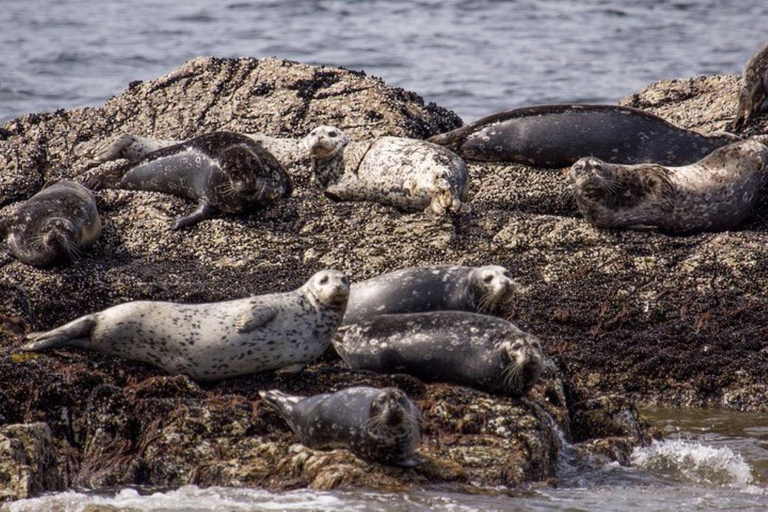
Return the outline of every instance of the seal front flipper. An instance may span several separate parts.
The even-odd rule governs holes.
[[[236,324],[237,331],[241,333],[247,333],[264,326],[275,318],[278,312],[276,308],[265,306],[257,306],[242,315]]]
[[[95,315],[87,315],[62,326],[51,331],[31,333],[26,337],[31,341],[20,348],[24,351],[34,351],[75,345],[87,348],[88,337],[96,324],[96,320]]]
[[[178,230],[195,224],[212,217],[216,212],[216,208],[205,202],[201,202],[195,211],[188,215],[179,217],[174,223],[172,227],[173,230]]]
[[[275,370],[275,373],[280,376],[292,375],[302,370],[306,365],[302,363],[296,363],[294,364],[290,364]]]

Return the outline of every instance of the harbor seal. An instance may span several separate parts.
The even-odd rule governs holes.
[[[737,112],[736,118],[732,124],[732,129],[737,130],[743,130],[763,108],[768,90],[768,43],[766,43],[755,53],[747,63],[743,72],[741,88],[739,94]]]
[[[499,315],[506,313],[515,295],[521,294],[522,287],[512,279],[508,270],[501,266],[472,267],[447,265],[436,265],[403,269],[375,277],[352,285],[343,324],[352,324],[379,314],[411,313],[444,310],[459,310]]]
[[[420,412],[414,403],[401,391],[395,388],[352,387],[330,394],[322,394],[309,397],[291,396],[277,390],[261,391],[260,395],[271,407],[275,408],[296,434],[303,445],[313,449],[328,449],[345,448],[361,458],[380,463],[410,467],[417,465],[414,454],[421,441],[420,422]]]
[[[64,180],[45,188],[26,201],[18,210],[10,221],[7,242],[13,255],[23,263],[41,268],[45,268],[75,260],[99,238],[102,225],[95,199],[91,191],[85,187],[73,181]]]
[[[568,174],[578,209],[589,223],[601,228],[656,229],[671,233],[687,233],[705,231],[723,231],[737,228],[750,214],[758,198],[761,188],[768,180],[768,148],[753,138],[721,148],[695,164],[679,167],[666,167],[654,164],[624,165],[606,163],[595,158],[584,158],[574,164]]]
[[[298,290],[214,303],[192,304],[146,301],[127,302],[80,318],[48,332],[27,335],[30,341],[21,350],[32,351],[62,347],[79,347],[151,364],[173,374],[185,374],[198,381],[210,381],[276,369],[283,373],[296,373],[324,352],[342,319],[349,293],[348,277],[334,269],[317,272]]]
[[[659,117],[637,109],[611,105],[546,105],[517,109],[485,117],[461,128],[427,139],[457,152],[462,157],[473,160],[500,162],[513,162],[544,168],[561,168],[570,166],[581,158],[591,156],[608,162],[625,164],[656,163],[663,165],[686,165],[697,161],[716,149],[740,139],[730,134],[705,135],[677,127]]]
[[[470,211],[467,201],[469,186],[469,177],[465,162],[452,152],[434,144],[420,140],[396,137],[383,137],[371,142],[351,142],[343,131],[333,126],[320,126],[313,129],[302,141],[312,158],[314,178],[323,186],[328,197],[341,201],[372,201],[395,207],[403,211],[423,211],[431,215],[441,216],[449,211],[455,213]]]
[[[455,311],[434,312],[375,316],[346,328],[341,337],[334,340],[334,346],[337,352],[352,369],[373,371],[380,373],[406,373],[428,382],[444,382],[465,385],[479,390],[519,397],[525,395],[539,379],[546,364],[540,342],[537,338],[522,331],[507,320],[475,313]]]
[[[193,213],[178,218],[171,228],[175,230],[190,226],[211,217],[217,212],[232,213],[241,213],[256,207],[265,205],[292,194],[292,183],[289,176],[277,160],[259,144],[244,135],[228,132],[213,132],[170,146],[147,153],[128,168],[114,187],[132,190],[142,190],[168,193],[199,202],[197,208]]]

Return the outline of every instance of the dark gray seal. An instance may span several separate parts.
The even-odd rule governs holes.
[[[417,464],[413,454],[421,442],[419,410],[403,392],[395,388],[352,387],[332,394],[322,394],[309,397],[291,396],[276,390],[260,392],[261,397],[276,410],[298,436],[302,444],[313,449],[328,449],[345,448],[361,458],[380,463],[410,467]]]
[[[732,129],[737,130],[743,130],[763,108],[768,90],[768,42],[750,58],[745,67],[742,78],[742,84],[739,95],[736,119],[734,121],[732,125]]]
[[[177,218],[172,229],[180,229],[209,218],[217,212],[232,213],[241,213],[273,202],[292,193],[291,179],[279,162],[257,142],[244,135],[228,132],[214,132],[148,153],[130,166],[115,187],[125,189],[162,192],[197,201],[198,207],[193,213]]]
[[[7,242],[13,255],[25,264],[45,268],[72,261],[77,258],[97,240],[100,235],[102,226],[95,199],[91,191],[85,187],[73,181],[61,181],[44,189],[26,201],[17,211],[9,223],[9,231]]]
[[[314,178],[323,186],[328,197],[338,201],[370,201],[392,206],[407,212],[422,211],[432,216],[442,216],[448,212],[465,213],[471,211],[467,202],[469,187],[469,175],[464,161],[455,154],[437,145],[421,140],[397,137],[383,137],[371,142],[351,142],[343,131],[333,126],[319,126],[311,131],[302,141],[311,156]]]
[[[653,229],[671,233],[688,233],[704,231],[721,231],[735,229],[751,214],[762,187],[768,180],[768,148],[753,138],[721,148],[695,164],[679,167],[666,167],[654,164],[624,165],[606,163],[594,158],[585,158],[574,164],[569,173],[569,177],[578,208],[588,222],[600,228]]]
[[[464,266],[437,265],[403,269],[375,277],[352,285],[347,309],[342,324],[351,324],[380,314],[411,313],[444,310],[459,310],[500,315],[504,315],[508,310],[514,297],[522,292],[520,285],[512,279],[508,270],[501,266],[468,267]]]
[[[31,334],[26,337],[32,341],[22,347],[26,352],[61,347],[79,347],[151,364],[173,374],[185,374],[196,380],[209,381],[276,369],[282,373],[295,373],[322,354],[327,348],[342,319],[349,292],[348,278],[338,271],[327,270],[316,273],[299,290],[206,304],[182,304],[167,302],[141,301],[124,303],[80,318],[48,332]]]
[[[658,163],[662,165],[686,165],[697,161],[713,151],[739,139],[731,134],[705,135],[677,127],[659,117],[637,109],[610,105],[546,105],[517,109],[485,117],[461,128],[430,138],[429,141],[442,145],[471,160],[520,163],[543,168],[560,168],[570,166],[582,157],[592,156],[611,163],[633,164],[640,163]]]
[[[341,338],[334,339],[334,345],[337,352],[352,369],[373,371],[380,373],[407,373],[428,382],[443,382],[464,385],[480,390],[514,396],[524,396],[541,376],[545,363],[540,342],[533,336],[522,331],[506,320],[470,312],[443,311],[437,312],[376,316],[346,328]]]

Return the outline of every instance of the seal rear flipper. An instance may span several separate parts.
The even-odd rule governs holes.
[[[27,339],[32,340],[20,348],[24,351],[34,351],[76,345],[87,349],[87,341],[93,328],[97,324],[94,315],[88,315],[50,331],[44,332],[37,332],[27,335]]]
[[[293,406],[297,405],[303,398],[303,397],[292,396],[278,390],[271,390],[267,391],[259,391],[259,395],[268,405],[277,411],[283,420],[287,422],[290,428],[295,432],[294,425],[292,419],[292,412]]]
[[[274,319],[278,313],[278,309],[276,308],[265,306],[258,306],[260,307],[255,307],[242,315],[238,320],[235,325],[239,333],[247,333],[265,325]]]
[[[188,215],[179,217],[174,223],[172,227],[173,230],[178,230],[195,224],[212,217],[215,213],[216,209],[208,203],[203,202],[199,204],[197,209]]]

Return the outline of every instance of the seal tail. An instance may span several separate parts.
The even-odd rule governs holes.
[[[297,404],[301,401],[303,397],[293,396],[278,390],[270,390],[268,391],[259,391],[260,397],[269,405],[279,412],[284,413],[289,410],[292,406]]]
[[[28,334],[26,337],[30,342],[22,346],[20,350],[27,351],[35,351],[77,345],[86,348],[85,343],[96,324],[96,320],[95,315],[87,315],[55,329],[45,332],[36,332]]]

